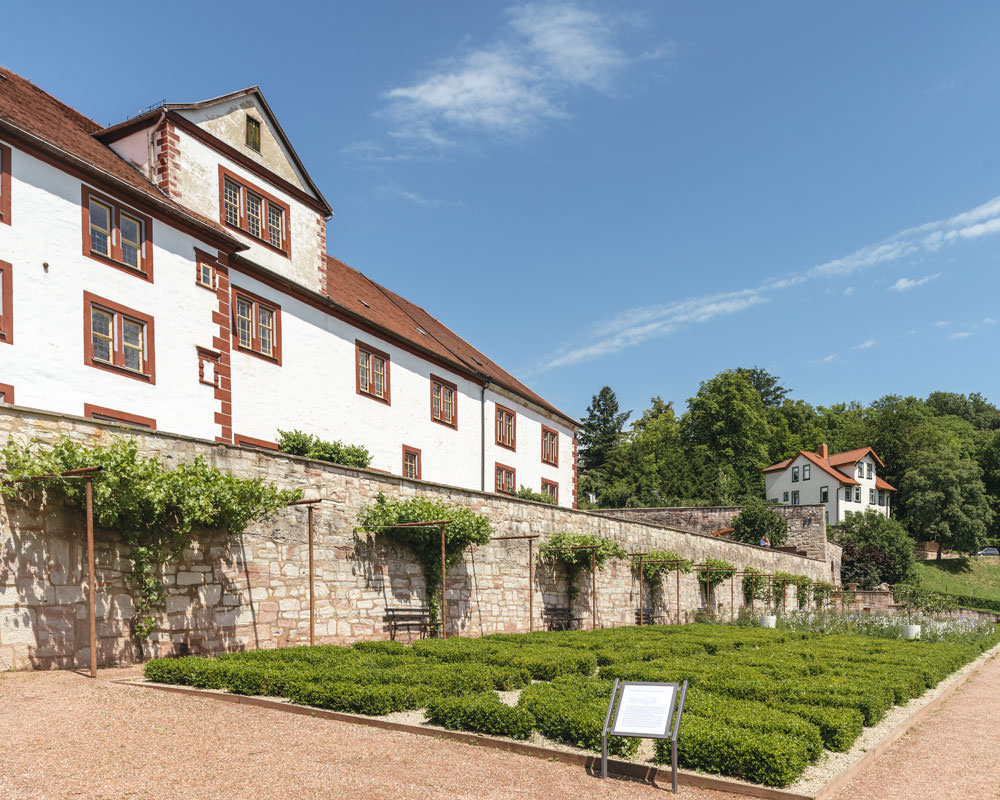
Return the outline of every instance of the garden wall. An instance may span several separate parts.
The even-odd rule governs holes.
[[[317,462],[296,457],[7,406],[0,409],[0,446],[11,436],[50,442],[65,434],[83,441],[106,441],[123,434],[137,437],[141,451],[175,462],[201,456],[218,468],[245,477],[257,477],[325,499],[315,511],[316,640],[340,643],[387,636],[385,607],[424,604],[424,583],[419,565],[405,547],[354,533],[357,512],[381,492],[398,496],[428,495],[469,506],[492,519],[494,536],[537,534],[543,539],[561,529],[615,538],[630,552],[670,548],[697,562],[710,557],[771,572],[781,570],[839,583],[839,561],[813,559],[628,520]],[[98,632],[101,663],[129,662],[152,654],[203,653],[308,643],[309,615],[305,508],[285,508],[270,522],[254,525],[238,539],[207,531],[165,572],[166,606],[144,654],[136,651],[128,631],[132,612],[127,553],[115,532],[97,530]],[[87,630],[84,520],[77,510],[51,504],[38,510],[7,500],[0,509],[0,669],[69,667],[86,663]],[[528,597],[534,597],[534,629],[542,628],[546,605],[566,606],[568,589],[561,573],[537,566],[532,587],[528,581],[528,544],[524,541],[500,541],[472,549],[447,575],[448,635],[529,630]],[[598,626],[634,624],[639,592],[636,574],[626,562],[613,561],[597,576]],[[689,621],[707,603],[693,575],[680,576],[680,620]],[[677,613],[675,577],[671,574],[654,600],[657,615],[674,622]],[[732,596],[728,582],[715,589],[714,610],[728,617],[742,602],[737,578]],[[589,575],[583,574],[574,612],[590,625],[591,597]]]
[[[709,535],[731,526],[734,519],[742,510],[742,506],[729,507],[680,507],[634,508],[601,510],[597,513]],[[826,537],[825,506],[817,505],[769,506],[788,523],[788,545],[796,547],[811,557],[820,559],[839,558],[839,546],[829,544]]]

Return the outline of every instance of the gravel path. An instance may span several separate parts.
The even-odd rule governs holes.
[[[932,712],[858,775],[835,796],[835,800],[915,800],[953,798],[964,800],[997,800],[1000,796],[1000,744],[996,735],[1000,729],[1000,657],[994,657],[979,668],[975,674],[937,709]]]
[[[671,797],[668,787],[614,779],[603,782],[578,767],[425,737],[111,684],[107,680],[140,675],[141,669],[102,669],[97,682],[71,672],[0,673],[0,798],[6,800],[91,799],[168,800],[267,800],[323,798],[366,798],[392,800],[424,798],[536,798],[578,800],[594,797],[622,800]],[[682,787],[679,796],[691,800],[735,800],[737,795]]]

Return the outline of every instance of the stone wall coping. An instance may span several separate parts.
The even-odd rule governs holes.
[[[13,412],[19,416],[37,416],[59,421],[66,420],[87,425],[96,429],[107,429],[134,437],[170,439],[205,446],[209,448],[223,448],[244,452],[251,452],[261,457],[296,461],[327,472],[345,475],[366,476],[401,486],[427,487],[450,493],[460,492],[468,495],[506,503],[511,506],[527,505],[539,507],[574,516],[605,519],[611,516],[603,511],[576,509],[541,502],[508,497],[494,493],[439,483],[406,478],[377,470],[347,466],[282,452],[226,443],[170,432],[138,429],[118,423],[95,420],[89,418],[27,407],[10,405],[3,408],[1,414]],[[620,520],[643,526],[718,541],[714,536],[642,520]],[[729,544],[775,553],[774,549],[730,540],[724,540]],[[781,555],[808,561],[825,562],[825,559],[784,552]],[[620,509],[620,511],[633,511],[641,509]]]
[[[742,510],[746,505],[737,505],[735,506],[691,506],[669,507],[642,507],[607,509],[601,509],[597,512],[603,514],[621,512],[630,513],[638,511],[689,511],[694,510],[730,512]],[[768,507],[776,509],[785,508],[808,509],[825,509],[824,504],[801,504],[794,506],[787,506],[783,504],[767,504]]]

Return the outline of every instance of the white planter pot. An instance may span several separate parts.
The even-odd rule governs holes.
[[[761,617],[760,626],[764,628],[776,628],[777,615],[766,615]]]
[[[907,624],[902,626],[902,638],[904,639],[911,640],[920,638],[921,629],[921,625],[917,624]]]

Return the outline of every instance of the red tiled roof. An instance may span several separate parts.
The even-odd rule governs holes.
[[[823,471],[844,484],[856,485],[860,483],[853,478],[833,468],[827,461],[823,459],[816,453],[808,451],[799,451],[796,455],[791,458],[771,466],[763,470],[764,473],[785,470],[798,456],[802,456]]]
[[[897,491],[897,489],[891,485],[886,481],[880,477],[876,475],[876,488],[889,491]]]
[[[328,254],[327,259],[327,290],[332,300],[389,333],[424,350],[429,351],[444,361],[455,365],[459,371],[467,374],[474,373],[555,414],[574,426],[579,426],[579,421],[557,409],[443,324],[425,310],[372,280],[357,270]]]
[[[136,168],[94,137],[103,127],[61,102],[16,73],[0,66],[0,130],[6,128],[28,135],[77,159],[85,165],[111,179],[145,195],[166,211],[212,230],[234,244],[235,249],[245,249],[217,222],[191,211],[172,200]]]
[[[831,465],[838,466],[845,464],[851,464],[855,463],[869,453],[880,466],[884,467],[884,464],[871,447],[865,447],[829,455],[829,461]]]

